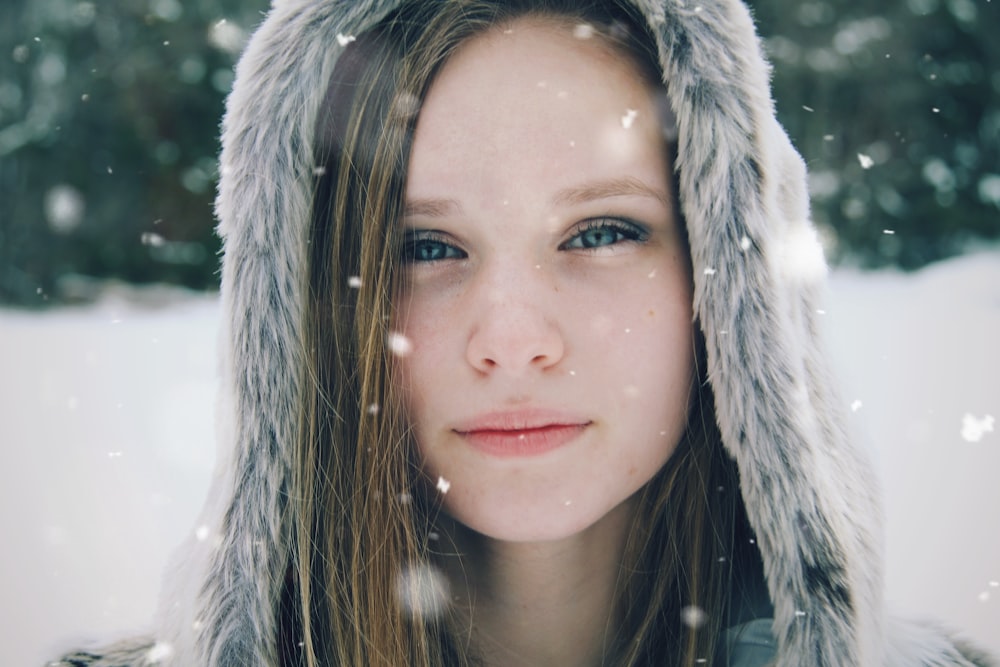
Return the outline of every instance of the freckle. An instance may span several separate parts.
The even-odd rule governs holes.
[[[655,311],[651,309],[648,312],[648,316],[651,317],[655,316]]]

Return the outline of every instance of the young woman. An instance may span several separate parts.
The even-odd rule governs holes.
[[[764,62],[747,11],[735,0],[689,3],[468,0],[333,2],[278,2],[243,57],[226,117],[218,209],[225,246],[223,295],[228,321],[222,436],[229,449],[200,529],[171,570],[156,632],[100,650],[66,655],[63,665],[946,665],[986,665],[989,659],[934,628],[893,621],[882,610],[878,514],[868,467],[845,434],[844,407],[832,388],[817,338],[817,295],[826,269],[808,217],[803,165],[773,117]]]

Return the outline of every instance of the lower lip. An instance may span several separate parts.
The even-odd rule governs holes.
[[[583,432],[587,424],[577,425],[554,425],[537,428],[518,430],[485,430],[465,432],[459,434],[475,448],[491,456],[503,458],[525,457],[539,455],[558,448],[569,443]]]

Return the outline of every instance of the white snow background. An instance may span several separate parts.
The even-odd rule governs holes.
[[[192,530],[207,490],[215,454],[213,415],[219,311],[217,298],[165,289],[109,288],[97,305],[32,313],[0,309],[0,586],[0,616],[6,665],[38,665],[75,642],[140,629],[153,613],[162,570],[169,552]],[[872,459],[882,477],[887,529],[887,596],[892,607],[904,615],[933,616],[1000,653],[1000,437],[989,417],[1000,418],[1000,251],[992,249],[935,265],[917,273],[835,271],[825,311],[831,353],[837,361],[846,409],[867,435]]]

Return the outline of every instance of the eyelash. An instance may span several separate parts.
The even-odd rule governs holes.
[[[644,243],[649,237],[648,231],[638,224],[624,219],[602,217],[586,220],[580,224],[569,239],[559,245],[558,250],[574,250],[595,251],[625,242]],[[448,241],[446,237],[433,231],[411,231],[406,234],[403,244],[402,258],[404,263],[430,263],[452,259],[463,259],[467,257],[466,253]],[[594,231],[610,232],[613,236],[608,242],[594,245],[584,245],[583,236]],[[438,255],[432,257],[426,256],[422,259],[417,255],[421,252]]]
[[[586,220],[577,229],[571,238],[559,246],[559,250],[583,250],[592,251],[626,242],[642,243],[649,239],[649,232],[639,224],[623,219],[601,217]],[[610,243],[586,246],[582,244],[584,235],[593,231],[610,231],[615,235]],[[572,245],[579,239],[581,245]]]
[[[463,259],[468,256],[457,247],[447,241],[440,234],[429,231],[411,231],[406,233],[403,244],[403,262],[408,264],[436,262],[451,259]],[[426,249],[430,247],[444,249],[444,256],[431,258],[419,259],[417,255],[420,248]]]

